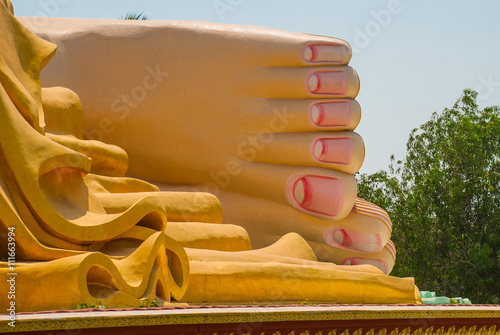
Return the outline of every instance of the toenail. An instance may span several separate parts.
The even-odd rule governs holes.
[[[350,257],[343,260],[342,265],[360,265],[367,264],[372,265],[378,268],[384,272],[384,273],[388,274],[388,267],[386,262],[381,260],[371,259],[360,257]]]
[[[294,189],[294,194],[295,200],[300,204],[298,205],[304,206],[305,204],[305,195],[307,191],[308,193],[307,186],[307,182],[303,177],[296,182]]]
[[[335,241],[336,242],[340,245],[345,247],[349,247],[352,243],[352,241],[349,236],[344,229],[338,229],[333,233],[333,237]]]
[[[324,230],[323,235],[324,241],[328,244],[334,247],[350,250],[354,250],[358,252],[372,253],[381,251],[382,249],[381,239],[379,234],[373,234],[352,230],[341,229],[333,227]]]
[[[301,209],[312,212],[330,216],[335,216],[339,214],[343,203],[343,189],[341,181],[336,178],[323,177],[308,175],[299,178],[294,181],[292,180],[288,183],[293,183],[291,188],[287,187],[287,193],[289,188],[290,189],[292,197],[287,196],[293,205],[298,205]]]
[[[313,61],[311,62],[317,61],[318,51],[318,46],[312,45],[306,47],[303,54],[303,58],[308,61]]]
[[[311,92],[315,93],[319,90],[320,86],[320,79],[319,74],[313,74],[309,77],[308,82],[308,87]]]
[[[351,160],[353,149],[353,142],[351,138],[346,137],[342,138],[321,138],[316,140],[311,144],[311,148],[312,156],[318,160],[323,162],[341,164],[349,164]]]
[[[310,45],[305,47],[303,53],[303,59],[310,62],[344,62],[347,56],[347,50],[344,46],[338,45],[320,44],[315,45]]]
[[[345,72],[341,71],[324,71],[320,72],[312,72],[307,79],[307,86],[308,90],[312,93],[323,94],[345,94],[347,90],[347,76]]]
[[[339,101],[341,102],[319,103],[313,104],[310,109],[309,113],[312,123],[318,126],[346,126],[349,124],[351,116],[350,115],[350,103],[347,101]]]

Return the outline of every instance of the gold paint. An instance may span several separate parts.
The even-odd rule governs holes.
[[[476,333],[476,326],[474,326],[470,327],[467,331],[467,335],[475,335]]]
[[[455,334],[455,327],[453,326],[449,328],[448,329],[445,334],[446,335],[451,335]]]
[[[485,331],[485,327],[484,326],[482,327],[477,329],[475,333],[475,335],[484,335]]]
[[[65,324],[65,327],[61,327],[57,320],[49,320],[48,327],[45,328],[39,327],[39,322],[31,322],[28,324],[19,324],[22,327],[14,329],[14,332],[26,331],[27,330],[42,330],[73,329],[83,329],[82,325],[77,322],[69,322]],[[78,320],[89,328],[114,327],[122,327],[126,325],[121,322],[112,322],[114,320],[99,318],[86,318]],[[488,333],[486,332],[495,332],[497,326],[486,327],[488,326],[483,326],[476,331],[479,326],[473,326],[468,329],[468,334],[473,335],[483,335]],[[460,335],[466,326],[463,327],[456,331],[454,325],[447,330],[446,335]],[[436,331],[430,331],[428,335],[434,335],[443,334],[443,326]],[[404,334],[403,333],[408,334],[408,328],[401,331],[397,328],[390,333]],[[352,335],[363,335],[363,330],[361,327],[352,332]],[[328,335],[337,335],[339,330],[340,329],[334,329],[329,331]],[[272,333],[272,335],[282,335],[281,331],[277,330]],[[377,334],[387,333],[387,328],[383,328]],[[312,332],[307,330],[299,334],[302,335],[308,335]],[[348,330],[344,330],[341,334],[346,335],[350,334]],[[366,335],[373,335],[372,329],[364,334]],[[295,335],[295,331],[290,331],[287,335]],[[315,335],[322,335],[322,331],[315,333]],[[112,324],[106,324],[105,320],[111,321]],[[7,331],[0,328],[0,333]],[[266,332],[261,332],[260,335],[266,335]],[[241,335],[251,335],[248,332]],[[220,335],[216,331],[213,335]],[[145,323],[141,325],[150,325],[152,324]],[[233,331],[230,335],[236,335]],[[426,331],[433,328],[431,326]],[[9,332],[13,331],[9,327]],[[412,333],[416,334],[418,330]],[[24,327],[29,325],[29,328]],[[114,321],[120,321],[118,319]],[[132,326],[132,324],[127,325]]]
[[[424,333],[424,335],[432,335],[434,332],[434,327],[432,326],[428,328],[427,328]]]
[[[497,326],[491,326],[488,330],[487,335],[495,335],[496,327]]]

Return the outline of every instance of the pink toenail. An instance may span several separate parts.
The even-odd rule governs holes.
[[[333,237],[336,243],[345,247],[348,247],[352,245],[352,241],[350,237],[346,232],[344,229],[338,229],[333,233]]]
[[[361,257],[350,257],[343,260],[342,265],[360,265],[367,264],[372,265],[378,268],[384,272],[384,273],[388,274],[388,266],[386,262],[381,260],[369,259]]]
[[[314,141],[311,145],[311,153],[313,157],[320,161],[324,162],[340,164],[348,164],[350,163],[353,150],[353,143],[352,139],[347,137],[341,138],[321,138]]]
[[[307,79],[307,86],[308,90],[312,93],[323,94],[345,94],[347,90],[347,75],[342,71],[323,71],[321,72],[312,72]]]
[[[293,206],[303,210],[330,216],[335,216],[339,214],[343,203],[343,189],[341,181],[336,178],[323,177],[310,175],[306,175],[301,177],[291,179],[288,184],[287,189],[287,197],[289,201]]]
[[[312,123],[318,126],[346,126],[349,124],[351,116],[350,109],[350,103],[346,101],[339,101],[341,102],[319,103],[313,104],[310,109],[309,113]]]
[[[381,251],[382,247],[380,235],[376,234],[372,234],[351,230],[341,229],[333,227],[325,230],[323,236],[326,243],[334,247],[361,252],[372,253]]]
[[[312,45],[306,47],[303,54],[303,58],[308,61],[314,62],[318,60],[318,47],[320,47],[316,45]]]
[[[343,46],[339,45],[323,44],[319,44],[315,45],[310,45],[305,47],[303,53],[303,59],[310,62],[335,62],[339,63],[344,61],[347,56],[347,49]]]

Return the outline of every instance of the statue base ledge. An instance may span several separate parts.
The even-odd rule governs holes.
[[[59,334],[61,330],[66,334],[168,334],[239,335],[248,334],[271,335],[397,335],[401,334],[408,335],[500,335],[500,306],[496,305],[293,305],[201,306],[175,304],[169,307],[113,309],[100,310],[96,309],[26,313],[17,313],[13,328],[7,314],[0,315],[0,333],[33,334]]]

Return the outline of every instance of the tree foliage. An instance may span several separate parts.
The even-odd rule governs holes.
[[[398,249],[398,258],[392,274],[398,276],[414,276],[420,289],[436,291],[440,294],[451,296],[467,296],[475,303],[500,303],[500,110],[497,105],[480,110],[476,102],[477,92],[466,89],[452,108],[433,114],[431,120],[412,131],[408,139],[406,159],[396,162],[392,156],[389,171],[380,171],[371,175],[358,175],[359,196],[380,205],[388,211],[393,221],[394,229],[393,239]]]
[[[145,14],[144,16],[144,11],[140,13],[132,12],[127,12],[127,14],[123,17],[121,17],[121,19],[128,20],[148,20],[148,18]]]

